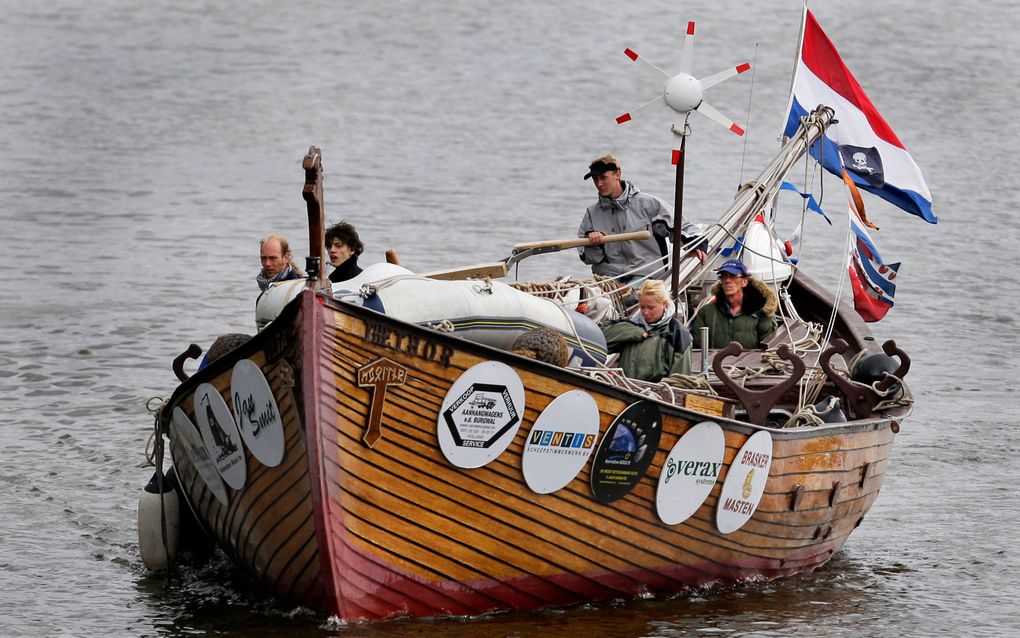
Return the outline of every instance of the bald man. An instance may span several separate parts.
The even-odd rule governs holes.
[[[260,241],[260,256],[262,269],[256,277],[260,290],[264,292],[275,282],[304,278],[304,273],[293,260],[287,239],[277,235],[271,235]]]

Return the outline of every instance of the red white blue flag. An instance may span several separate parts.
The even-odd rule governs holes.
[[[850,201],[850,228],[853,235],[851,239],[849,273],[853,291],[855,309],[867,323],[881,320],[893,305],[896,286],[895,281],[901,263],[885,264],[865,225],[855,211],[853,199]]]
[[[843,61],[834,45],[821,29],[813,14],[805,8],[802,41],[794,78],[785,135],[791,136],[798,127],[800,119],[821,104],[834,108],[837,123],[829,126],[822,144],[814,145],[811,154],[831,173],[841,177],[844,168],[858,186],[931,223],[938,223],[932,211],[932,198],[920,170],[897,136],[879,113]]]

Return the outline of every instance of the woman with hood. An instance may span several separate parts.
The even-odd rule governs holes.
[[[630,318],[612,323],[603,328],[609,352],[620,354],[619,365],[628,377],[648,381],[658,381],[674,373],[689,374],[691,369],[691,333],[676,317],[676,306],[669,298],[664,282],[657,280],[647,280],[638,292],[639,308]]]
[[[720,281],[711,288],[714,296],[700,307],[693,320],[692,329],[695,347],[701,347],[700,328],[707,326],[709,330],[709,348],[723,348],[733,341],[737,341],[745,349],[756,349],[761,347],[762,340],[776,329],[777,323],[775,316],[778,306],[778,300],[774,292],[762,281],[750,275],[745,264],[737,259],[730,259],[716,270]]]

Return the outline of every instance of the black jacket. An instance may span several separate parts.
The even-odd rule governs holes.
[[[332,283],[336,283],[348,280],[353,278],[360,274],[362,270],[357,263],[358,255],[352,255],[339,266],[330,273],[329,279]]]

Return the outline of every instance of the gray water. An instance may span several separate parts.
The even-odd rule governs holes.
[[[500,259],[518,242],[571,237],[594,190],[581,178],[590,159],[612,150],[640,189],[672,200],[669,119],[665,112],[618,127],[613,118],[653,97],[658,87],[621,53],[628,45],[666,69],[674,69],[687,19],[697,20],[696,76],[750,60],[754,71],[708,91],[707,100],[749,130],[746,142],[700,116],[692,120],[684,214],[706,222],[723,210],[740,180],[752,177],[775,149],[785,109],[802,3],[530,1],[503,3],[397,1],[160,3],[102,0],[31,3],[0,3],[0,216],[3,270],[0,297],[0,636],[304,635],[615,636],[1000,636],[1020,629],[1016,549],[1020,392],[1016,204],[1019,10],[1007,1],[811,3],[823,27],[926,174],[941,221],[936,227],[867,198],[885,260],[902,260],[896,306],[874,330],[912,355],[916,409],[899,434],[884,489],[872,511],[841,552],[817,573],[729,591],[462,620],[403,620],[371,625],[346,625],[269,600],[221,561],[183,571],[171,585],[147,573],[138,558],[135,531],[136,496],[152,471],[141,466],[152,422],[144,403],[173,391],[170,361],[192,341],[206,346],[219,333],[252,330],[258,238],[281,232],[305,255],[301,158],[311,143],[324,151],[327,218],[354,221],[368,247],[362,263],[382,262],[385,249],[395,249],[403,264],[422,271]],[[836,226],[808,218],[802,264],[828,285],[838,285],[846,224],[839,182],[828,178],[824,203]],[[523,262],[522,279],[586,273],[574,254],[553,254]]]

